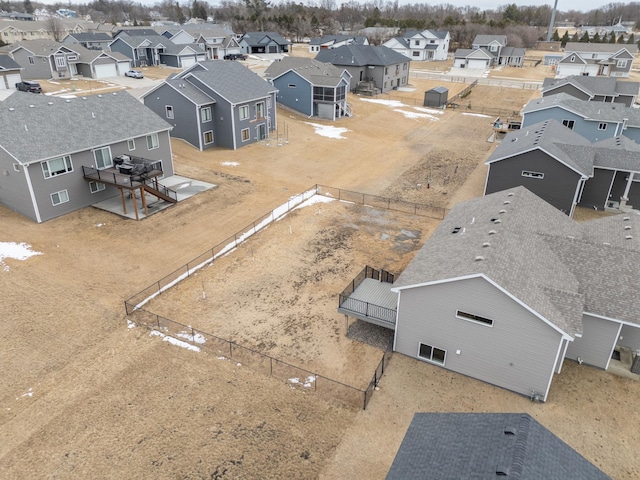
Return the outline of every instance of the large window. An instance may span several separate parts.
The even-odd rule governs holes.
[[[103,190],[105,190],[106,187],[104,183],[92,181],[89,184],[90,192],[93,194]]]
[[[265,103],[263,102],[257,102],[255,108],[256,106],[256,118],[264,118],[265,116]]]
[[[209,144],[213,143],[214,139],[213,135],[213,131],[206,131],[208,132],[204,132],[204,142],[205,144]]]
[[[627,64],[627,60],[618,60],[617,63],[616,67],[619,68],[626,68]]]
[[[333,102],[335,98],[335,89],[331,87],[313,87],[313,99],[318,101],[322,101]]]
[[[426,344],[420,343],[419,348],[418,357],[431,362],[443,365],[445,365],[446,351]]]
[[[152,133],[154,134],[149,135],[146,137],[148,150],[156,149],[159,148],[159,144],[158,135],[157,133]]]
[[[66,66],[66,62],[64,57],[60,56],[56,57],[55,58],[55,62],[56,66],[62,68]]]
[[[66,190],[61,190],[63,191],[56,192],[51,194],[51,200],[53,205],[55,206],[69,201],[68,191]]]
[[[201,109],[201,120],[203,123],[208,122],[212,120],[212,116],[211,107],[205,107]]]
[[[567,127],[571,129],[575,128],[574,127],[575,122],[574,120],[570,120],[564,119],[566,120],[562,120],[562,124]]]
[[[248,141],[250,138],[250,131],[248,128],[241,130],[241,138],[243,142]]]
[[[61,157],[42,162],[41,164],[45,179],[48,178],[68,173],[73,171],[72,162],[70,156]]]
[[[96,164],[96,168],[101,169],[107,168],[113,166],[113,164],[110,149],[109,147],[102,147],[104,148],[97,149],[93,151]]]
[[[493,326],[493,320],[484,317],[469,313],[457,310],[456,317],[462,319],[467,320],[489,326]]]
[[[249,118],[249,107],[248,105],[244,105],[239,107],[239,116],[240,120],[244,120]]]

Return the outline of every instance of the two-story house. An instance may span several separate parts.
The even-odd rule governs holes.
[[[556,76],[563,77],[574,75],[597,76],[628,77],[630,72],[634,57],[638,49],[636,44],[630,44],[586,43],[570,42],[565,45],[563,58],[556,65]]]
[[[323,49],[328,49],[337,48],[344,45],[369,45],[369,42],[366,36],[354,35],[325,35],[321,37],[312,38],[309,43],[309,53],[316,53]]]
[[[597,77],[589,76],[575,75],[573,76],[558,78],[547,78],[543,81],[542,96],[546,97],[560,93],[565,93],[579,99],[598,102],[620,103],[628,107],[632,106],[636,101],[640,87],[640,82],[623,81],[616,78],[608,77]]]
[[[522,67],[524,62],[525,50],[524,48],[511,47],[507,45],[507,37],[504,35],[477,35],[473,41],[471,49],[457,49],[454,55],[454,67],[463,68],[483,69],[502,65],[507,66]]]
[[[402,36],[393,38],[384,43],[383,45],[416,61],[442,61],[447,60],[450,41],[450,35],[448,31],[440,31],[428,30],[418,31],[408,30]]]

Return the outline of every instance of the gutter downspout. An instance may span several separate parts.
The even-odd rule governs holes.
[[[32,184],[28,170],[29,165],[24,165],[24,169],[25,177],[32,202],[33,207],[37,222],[41,224],[42,220],[39,211]]]

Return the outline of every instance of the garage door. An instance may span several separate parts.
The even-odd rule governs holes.
[[[128,61],[124,62],[119,62],[118,65],[118,73],[119,75],[123,75],[128,71],[131,69],[130,66],[130,62]]]
[[[185,68],[195,64],[196,62],[195,58],[193,57],[185,57],[181,58],[182,67]]]
[[[17,83],[21,82],[21,75],[19,74],[8,74],[7,77],[8,88],[11,89],[15,89],[16,82]]]
[[[267,48],[269,48],[269,52],[267,53],[278,53],[278,47],[275,45],[271,45]]]
[[[95,78],[100,79],[100,78],[113,77],[117,76],[117,71],[116,64],[101,64],[99,65],[95,65]]]
[[[482,69],[487,68],[487,62],[484,60],[478,60],[470,59],[468,62],[468,68],[475,69]]]

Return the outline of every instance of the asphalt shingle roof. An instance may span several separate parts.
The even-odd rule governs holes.
[[[272,78],[276,78],[288,71],[293,70],[313,85],[318,86],[331,86],[335,87],[342,79],[342,74],[345,70],[328,63],[320,62],[316,60],[302,57],[288,57],[281,58],[281,60],[272,62],[270,66],[265,71],[265,77]]]
[[[474,39],[472,43],[474,45],[486,46],[487,45],[494,41],[498,41],[503,46],[507,45],[507,37],[504,35],[477,35]]]
[[[205,105],[215,103],[215,100],[200,90],[184,79],[174,77],[166,80],[166,83],[174,87],[177,91],[196,105]]]
[[[102,32],[97,32],[95,33],[75,33],[67,35],[73,38],[80,42],[87,41],[111,41],[113,40],[112,36],[106,33]]]
[[[596,43],[568,42],[564,49],[565,53],[575,52],[578,53],[611,53],[612,55],[623,49],[627,50],[633,55],[639,50],[636,44],[626,44],[622,45],[618,44]]]
[[[0,70],[14,70],[23,68],[17,63],[17,62],[7,55],[0,55]]]
[[[640,87],[640,82],[622,81],[613,77],[606,77],[580,76],[576,75],[562,78],[546,78],[543,82],[543,94],[565,85],[573,85],[593,96],[599,95],[608,96],[615,96],[620,94],[627,95],[638,95]]]
[[[428,478],[441,480],[482,479],[502,478],[497,471],[501,470],[507,474],[507,478],[519,480],[603,480],[610,478],[527,413],[416,413],[409,427],[387,476],[387,480],[420,480]]]
[[[132,138],[171,129],[169,124],[128,93],[122,92],[67,99],[22,92],[16,92],[0,104],[0,146],[20,162],[25,164],[106,145]]]
[[[269,41],[273,41],[280,45],[290,45],[291,43],[282,37],[279,33],[275,32],[247,32],[243,35],[241,40],[246,42],[249,46],[258,46],[269,43]]]
[[[385,46],[359,45],[347,45],[332,49],[321,50],[315,58],[316,60],[342,66],[386,66],[409,62],[409,58]]]

